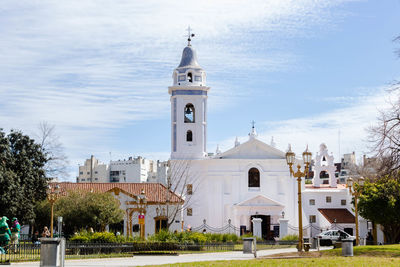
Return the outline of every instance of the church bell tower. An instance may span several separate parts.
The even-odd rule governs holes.
[[[207,94],[210,88],[206,86],[206,73],[198,64],[195,50],[191,47],[191,38],[195,35],[190,33],[190,28],[189,30],[188,45],[184,48],[179,66],[173,71],[173,86],[170,86],[168,91],[171,96],[171,159],[201,159],[206,157],[207,116],[206,112],[207,108]]]

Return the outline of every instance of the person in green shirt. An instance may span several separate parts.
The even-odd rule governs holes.
[[[6,249],[10,241],[11,237],[11,232],[7,223],[7,220],[10,220],[5,216],[3,216],[0,221],[0,247],[2,247],[5,249]]]

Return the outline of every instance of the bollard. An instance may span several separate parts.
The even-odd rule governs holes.
[[[342,256],[348,257],[347,256],[353,257],[353,240],[351,239],[342,239]]]
[[[65,239],[63,238],[40,238],[41,245],[40,258],[40,266],[43,267],[64,267],[65,257]]]

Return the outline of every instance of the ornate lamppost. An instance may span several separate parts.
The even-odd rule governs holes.
[[[138,216],[138,220],[140,227],[140,236],[143,241],[145,237],[145,218],[147,202],[147,197],[146,197],[144,189],[142,189],[141,192],[141,194],[136,197],[136,206],[139,214]]]
[[[291,176],[295,178],[297,178],[298,186],[298,204],[299,226],[299,239],[298,250],[300,253],[303,249],[304,245],[303,237],[302,220],[302,212],[301,189],[301,178],[306,176],[308,174],[309,170],[309,166],[311,162],[312,153],[308,151],[308,145],[302,155],[305,166],[303,173],[301,170],[301,165],[299,164],[297,165],[297,169],[296,173],[293,169],[293,164],[295,164],[295,153],[291,151],[291,147],[289,144],[289,148],[286,154],[286,160],[289,167]]]
[[[349,189],[350,194],[354,197],[355,217],[356,237],[356,244],[358,247],[359,243],[359,230],[358,211],[358,198],[362,191],[364,183],[364,178],[362,177],[355,178],[357,179],[349,178],[347,181],[347,186]]]
[[[54,204],[59,198],[61,194],[60,186],[58,184],[54,186],[54,185],[49,184],[47,190],[46,188],[47,198],[51,206],[51,213],[50,232],[50,237],[53,238],[53,226],[54,208]]]

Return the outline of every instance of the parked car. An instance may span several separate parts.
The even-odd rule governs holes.
[[[345,232],[340,230],[327,230],[317,235],[317,236],[319,239],[320,246],[329,246],[333,245],[333,243],[340,241],[343,239],[349,239],[353,240],[353,245],[355,245],[356,240],[355,236],[352,236]]]

